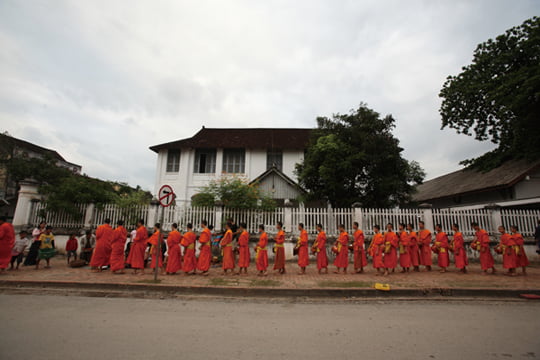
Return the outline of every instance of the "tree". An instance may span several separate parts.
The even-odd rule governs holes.
[[[334,114],[331,118],[317,117],[318,128],[314,131],[303,162],[295,167],[300,184],[308,191],[309,198],[326,200],[336,207],[347,207],[357,202],[366,207],[389,207],[409,203],[414,189],[414,185],[420,183],[426,174],[415,160],[410,162],[400,156],[403,149],[399,147],[399,141],[391,134],[396,124],[394,119],[390,114],[383,118],[364,104],[360,104],[359,108],[347,114]]]
[[[511,28],[494,40],[490,39],[478,45],[474,53],[472,64],[462,68],[462,72],[456,76],[449,76],[444,84],[439,96],[443,99],[440,110],[442,118],[442,128],[448,127],[470,136],[474,133],[475,138],[480,141],[488,140],[498,145],[496,149],[475,159],[465,160],[463,164],[470,165],[486,170],[496,167],[508,159],[524,158],[534,160],[540,158],[540,127],[538,123],[540,115],[540,17],[532,17],[519,26]]]
[[[244,179],[237,177],[231,177],[225,176],[211,182],[206,186],[201,188],[199,193],[192,197],[192,206],[204,206],[206,207],[215,206],[219,203],[226,207],[236,209],[252,209],[271,210],[275,208],[275,203],[272,198],[262,192],[257,184],[250,184]]]

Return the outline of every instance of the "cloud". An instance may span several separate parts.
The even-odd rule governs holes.
[[[18,2],[6,0],[0,4],[0,127],[16,136],[57,150],[68,160],[83,165],[83,171],[92,176],[121,181],[153,190],[155,155],[148,146],[191,136],[203,125],[215,127],[315,127],[315,117],[347,112],[363,101],[382,114],[392,113],[397,120],[396,132],[408,158],[418,160],[431,178],[459,168],[458,162],[490,150],[492,146],[440,128],[438,93],[446,77],[470,62],[476,45],[520,23],[540,10],[536,1],[466,1],[444,2],[420,1],[295,1],[205,1],[189,2],[167,1],[93,2],[49,1]]]

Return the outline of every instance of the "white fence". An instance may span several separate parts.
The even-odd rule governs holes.
[[[128,208],[120,208],[111,204],[100,207],[92,205],[77,205],[81,216],[73,217],[64,212],[54,213],[46,212],[43,204],[35,202],[28,219],[28,225],[34,225],[44,220],[55,228],[77,229],[95,227],[107,218],[114,222],[121,219],[125,221],[128,228],[133,228],[138,219],[142,219],[148,227],[163,219],[163,230],[169,230],[175,221],[182,229],[191,222],[197,230],[201,221],[205,220],[219,231],[229,217],[237,223],[246,222],[249,232],[256,233],[260,224],[265,225],[269,233],[274,233],[277,221],[283,222],[286,231],[295,233],[299,223],[303,223],[307,231],[313,235],[316,231],[316,225],[321,223],[329,236],[337,236],[339,224],[344,224],[348,231],[352,230],[353,222],[357,221],[366,234],[370,235],[374,225],[380,225],[383,229],[387,223],[393,223],[395,228],[401,223],[412,223],[416,229],[420,220],[425,222],[427,228],[433,230],[434,224],[441,224],[444,231],[451,232],[452,223],[457,223],[466,237],[475,234],[469,223],[477,222],[492,235],[496,235],[498,226],[503,225],[508,228],[512,225],[516,225],[524,236],[533,236],[540,214],[540,210],[486,209],[465,210],[453,209],[412,209],[330,208],[292,208],[288,207],[278,208],[272,211],[248,210],[239,210],[224,208],[200,208],[190,207],[184,204],[163,209],[156,205],[141,205]]]

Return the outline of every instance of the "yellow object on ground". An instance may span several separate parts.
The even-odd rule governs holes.
[[[389,284],[375,283],[374,288],[378,290],[385,291],[390,291],[390,286]]]

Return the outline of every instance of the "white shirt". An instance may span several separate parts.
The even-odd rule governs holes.
[[[23,251],[25,247],[29,246],[31,242],[31,239],[27,238],[28,237],[20,238],[20,235],[19,238],[15,241],[13,249],[13,252],[18,254],[22,252]]]

